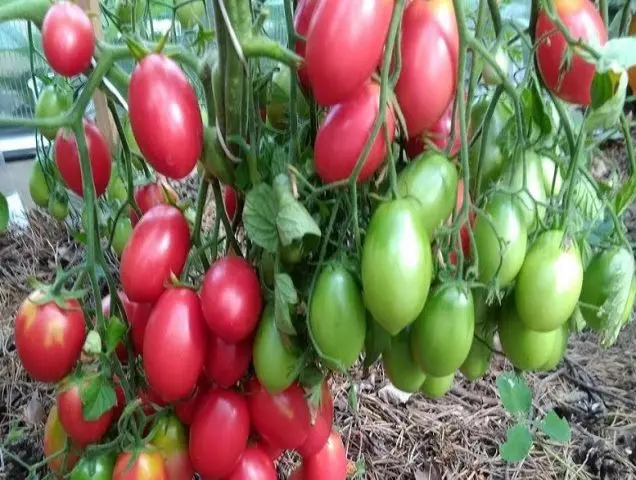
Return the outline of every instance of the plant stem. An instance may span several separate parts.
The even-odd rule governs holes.
[[[201,248],[201,229],[202,219],[208,194],[209,184],[205,177],[201,178],[197,200],[197,205],[195,223],[193,228],[192,243],[198,247],[199,247],[199,255],[204,269],[206,270],[211,266],[205,253]]]
[[[226,236],[235,252],[237,255],[242,256],[242,252],[233,232],[231,224],[227,216],[223,202],[222,193],[218,179],[214,179],[212,182],[212,186],[215,198],[216,211],[216,215],[220,215],[225,230]]]

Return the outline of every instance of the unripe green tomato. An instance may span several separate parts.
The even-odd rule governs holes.
[[[184,28],[190,28],[200,22],[205,12],[205,7],[203,1],[197,0],[198,1],[179,0],[175,0],[175,5],[177,6],[176,15],[178,20]]]
[[[485,62],[482,72],[483,79],[485,84],[493,86],[499,85],[503,82],[503,78],[489,62]],[[499,45],[493,52],[494,58],[497,64],[502,71],[507,74],[509,67],[509,57],[505,50]]]
[[[124,249],[128,241],[133,229],[132,224],[130,219],[122,215],[118,220],[115,226],[115,230],[112,242],[112,247],[118,257],[121,257]]]
[[[129,26],[134,23],[138,23],[142,20],[145,10],[146,0],[117,0],[115,10],[116,15],[119,21],[120,27]],[[134,12],[134,18],[132,17]]]
[[[36,205],[45,208],[49,205],[50,192],[44,172],[40,163],[36,160],[33,165],[29,182],[29,190],[31,198]]]
[[[64,92],[59,88],[53,85],[49,85],[43,89],[37,101],[35,109],[35,117],[38,119],[44,119],[53,118],[64,114],[72,106],[72,100],[71,96]],[[54,140],[57,133],[58,128],[45,128],[39,129],[43,136],[50,140]]]
[[[59,221],[64,221],[68,215],[69,207],[68,198],[66,194],[62,192],[55,192],[49,197],[48,210],[52,217]]]

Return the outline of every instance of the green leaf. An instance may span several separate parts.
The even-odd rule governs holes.
[[[112,316],[109,321],[106,331],[105,338],[106,348],[108,353],[112,352],[119,344],[127,331],[127,326],[120,318],[116,316]]]
[[[292,193],[289,178],[284,174],[280,174],[274,180],[274,187],[279,205],[279,209],[276,223],[280,240],[283,246],[287,246],[297,239],[302,239],[306,236],[317,238],[321,237],[321,231],[319,226],[303,205],[295,199]]]
[[[599,51],[600,57],[596,63],[596,71],[602,73],[618,66],[627,69],[632,66],[636,65],[636,37],[631,37],[614,38],[610,40],[601,47]]]
[[[636,175],[632,175],[627,182],[623,184],[617,194],[615,202],[615,208],[616,212],[619,217],[623,214],[626,208],[633,203],[636,199]]]
[[[363,364],[363,368],[367,368],[374,364],[380,357],[383,351],[390,347],[391,341],[391,335],[385,330],[373,319],[371,315],[367,312],[367,333],[365,339],[365,355]]]
[[[358,396],[355,384],[352,383],[349,388],[347,398],[348,396],[348,404],[352,411],[357,412],[358,408]]]
[[[252,242],[270,252],[276,252],[278,241],[276,222],[278,211],[278,207],[274,190],[267,184],[261,183],[250,191],[247,195],[243,215],[243,220],[247,234]]]
[[[290,304],[295,305],[298,301],[297,291],[290,276],[285,273],[277,273],[274,278],[275,292],[275,319],[277,328],[284,333],[290,335],[296,335],[296,331],[292,323],[290,313]]]
[[[533,443],[532,434],[526,425],[519,423],[509,428],[506,435],[506,442],[499,445],[500,454],[503,460],[510,463],[516,463],[525,459],[529,453]]]
[[[321,389],[324,378],[323,374],[317,367],[313,365],[309,365],[300,372],[299,381],[304,387],[312,390],[310,397],[311,396],[317,395],[317,399],[314,399],[316,404],[319,402]],[[317,387],[318,393],[312,391]]]
[[[594,75],[591,86],[591,104],[592,108],[597,109],[600,107],[614,95],[614,83],[611,78],[609,72],[601,74],[598,73]]]
[[[608,294],[606,301],[602,304],[599,310],[599,314],[602,313],[605,318],[600,336],[601,346],[608,347],[614,344],[622,327],[624,318],[630,319],[632,315],[626,314],[626,310],[631,308],[632,301],[631,296],[633,286],[635,262],[633,252],[625,248],[620,248],[612,258],[609,267],[609,271],[604,277],[604,281],[607,282]]]
[[[551,119],[547,112],[538,87],[536,82],[532,82],[531,86],[523,91],[521,95],[522,102],[527,116],[532,118],[533,122],[538,126],[541,133],[547,135],[552,131],[552,124]]]
[[[623,111],[623,107],[625,102],[628,79],[626,71],[618,72],[612,70],[602,73],[596,73],[592,85],[592,89],[591,93],[593,101],[590,113],[586,119],[585,124],[587,131],[593,131],[597,129],[609,129],[616,126]]]
[[[9,209],[8,202],[5,196],[0,191],[0,233],[3,233],[7,231],[10,217],[9,213]]]
[[[93,421],[97,419],[103,414],[115,406],[116,402],[116,395],[112,383],[101,374],[94,377],[88,378],[83,381],[80,387],[80,394],[82,402],[84,419],[88,421]]]
[[[524,378],[512,372],[506,372],[498,376],[496,383],[498,391],[505,409],[511,414],[518,417],[526,417],[529,415],[532,403],[532,393],[527,383]]]
[[[578,214],[569,216],[566,220],[572,225],[574,232],[587,226],[591,231],[595,225],[604,218],[604,205],[603,201],[598,195],[592,181],[585,176],[579,174],[579,180],[573,185],[572,200]]]
[[[542,420],[538,424],[538,428],[548,436],[551,440],[562,443],[565,443],[569,441],[571,437],[571,433],[569,425],[567,421],[559,417],[553,409],[548,411]]]

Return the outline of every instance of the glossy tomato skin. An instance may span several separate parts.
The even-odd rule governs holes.
[[[90,20],[82,8],[70,2],[64,1],[53,5],[48,9],[42,24],[42,46],[45,57],[53,70],[60,75],[68,77],[77,75],[85,71],[90,64],[95,44],[95,38],[93,28]]]
[[[73,470],[71,475],[70,480],[112,480],[116,457],[114,452],[107,452],[97,456],[89,457],[83,457]]]
[[[157,418],[153,423],[152,432],[153,436],[151,441],[152,445],[158,448],[163,459],[167,474],[169,480],[192,480],[194,473],[192,465],[189,456],[187,440],[188,436],[185,427],[175,415],[167,415]]]
[[[150,386],[164,401],[171,402],[186,398],[193,392],[203,368],[207,344],[207,331],[201,310],[200,301],[195,292],[186,288],[169,288],[157,301],[149,318],[144,338],[143,353],[144,370]]]
[[[58,409],[57,405],[53,405],[50,410],[45,425],[43,441],[43,450],[46,458],[50,457],[56,453],[64,450],[66,444],[68,440],[68,436],[59,420]],[[70,471],[79,459],[77,450],[73,445],[65,459],[63,454],[54,458],[47,462],[49,467],[54,474],[61,476]]]
[[[132,302],[124,292],[120,290],[117,293],[124,310],[130,329],[130,335],[135,353],[139,355],[143,352],[143,341],[148,320],[152,311],[152,304],[148,303],[140,303]],[[111,297],[108,295],[102,299],[102,312],[105,317],[110,317],[111,313]],[[117,351],[118,356],[122,359],[121,355],[125,352],[125,348],[122,344]]]
[[[206,395],[209,390],[209,386],[200,382],[194,393],[187,399],[176,404],[175,407],[175,412],[178,417],[185,425],[189,426],[192,422],[200,401]]]
[[[237,203],[238,199],[236,190],[230,186],[225,186],[223,192],[223,196],[226,213],[229,219],[233,220],[237,210]]]
[[[517,197],[517,202],[525,224],[530,233],[537,227],[539,220],[542,220],[545,214],[547,199],[544,177],[545,177],[541,159],[533,150],[526,150],[523,155],[517,158],[511,163],[510,168],[503,176],[503,182],[510,186],[510,190],[516,192],[520,192]]]
[[[296,383],[277,395],[270,395],[267,391],[256,379],[252,379],[248,385],[248,391],[247,395],[249,408],[253,426],[260,436],[273,445],[285,449],[295,449],[301,446],[308,438],[311,420],[310,413],[303,389]]]
[[[320,403],[313,419],[307,438],[301,446],[297,449],[299,454],[305,458],[307,458],[317,453],[324,446],[328,439],[332,429],[334,416],[334,410],[333,399],[327,382],[324,381],[321,388],[321,396]]]
[[[404,115],[409,137],[413,137],[432,127],[443,115],[452,102],[456,81],[458,60],[457,55],[458,34],[452,1],[444,0],[412,0],[405,10],[402,25],[401,49],[402,55],[402,67],[399,79],[395,89],[396,96]]]
[[[178,276],[185,264],[190,247],[190,233],[187,221],[181,212],[175,207],[164,205],[158,205],[146,213],[135,228],[122,255],[120,269],[123,290],[131,301],[142,303],[155,302],[165,290],[166,283],[170,281],[171,274]]]
[[[375,320],[391,335],[395,335],[415,320],[423,308],[427,298],[432,276],[432,257],[430,245],[418,202],[412,198],[405,198],[381,204],[373,214],[363,244],[361,267],[363,294],[367,308]]]
[[[214,335],[210,335],[205,360],[205,372],[210,381],[219,386],[224,388],[228,388],[234,385],[244,376],[248,369],[252,358],[252,340],[248,339],[238,343],[229,343]]]
[[[345,101],[368,80],[374,71],[381,56],[388,31],[394,3],[394,0],[352,0],[344,2],[337,0],[323,0],[318,2],[313,13],[307,35],[305,62],[313,96],[320,105],[329,106]]]
[[[370,81],[363,85],[350,97],[341,103],[330,108],[325,119],[320,126],[316,138],[314,156],[314,167],[322,182],[326,184],[347,179],[353,172],[359,157],[364,150],[364,146],[372,130],[372,126],[379,111],[380,86]],[[378,134],[367,158],[359,174],[358,182],[363,182],[369,179],[377,170],[384,160],[387,150],[387,144],[382,129]],[[391,109],[386,107],[385,119],[389,134],[389,139],[392,143],[395,133],[395,120]]]
[[[334,263],[324,267],[317,278],[311,301],[309,322],[313,337],[322,354],[339,363],[341,367],[348,369],[356,361],[364,347],[367,326],[366,321],[366,311],[360,289],[354,277],[343,265]]]
[[[273,462],[265,451],[256,445],[247,447],[234,471],[227,477],[227,480],[277,480],[277,473]]]
[[[267,454],[270,459],[274,462],[282,455],[284,451],[282,448],[274,446],[266,440],[259,438],[256,444]]]
[[[40,92],[35,108],[35,117],[39,119],[50,118],[54,118],[67,112],[72,105],[72,100],[71,96],[62,91],[54,85],[49,85]],[[58,128],[41,128],[40,131],[48,140],[54,140],[57,133]]]
[[[85,138],[87,145],[88,155],[91,166],[91,173],[96,195],[100,196],[105,192],[109,182],[111,173],[111,155],[110,148],[105,138],[95,124],[88,120],[83,120]],[[56,165],[64,183],[68,188],[81,197],[83,196],[83,190],[79,152],[75,137],[72,132],[65,129],[60,129],[56,136],[54,147],[54,156]]]
[[[333,429],[325,444],[319,452],[312,456],[304,459],[303,466],[304,480],[345,480],[347,476],[347,466],[348,464],[345,447],[340,436],[336,430]]]
[[[543,39],[539,44],[536,51],[536,57],[539,71],[546,86],[561,99],[574,104],[587,105],[591,104],[591,95],[590,90],[595,71],[594,64],[588,62],[575,52],[572,56],[570,67],[564,72],[559,72],[568,48],[567,40],[542,9],[538,15],[535,30],[535,35],[537,40]],[[556,13],[574,39],[581,39],[597,48],[607,43],[608,35],[602,19],[594,4],[588,0],[557,0],[554,5]]]
[[[213,478],[225,477],[231,473],[237,466],[242,455],[246,448],[250,430],[250,414],[245,397],[236,392],[230,390],[212,389],[202,400],[195,414],[190,430],[189,445],[190,456],[194,469],[204,477]]]
[[[34,161],[29,181],[29,189],[30,197],[37,206],[45,208],[48,206],[51,193],[51,189],[47,183],[47,179],[42,166],[39,161]]]
[[[300,0],[296,8],[294,15],[294,27],[298,35],[306,38],[311,20],[312,17],[319,0]],[[310,83],[309,78],[305,64],[303,64],[298,70],[298,77],[303,88],[306,92],[310,90]],[[298,40],[295,44],[295,52],[300,56],[304,58],[306,53],[306,42]]]
[[[203,129],[201,115],[195,91],[182,70],[174,61],[162,54],[150,54],[143,58],[136,66],[131,76],[129,91],[129,111],[132,130],[140,150],[149,163],[160,173],[170,178],[181,179],[188,175],[194,169],[202,151]],[[165,108],[168,102],[171,108]]]
[[[385,374],[396,388],[404,392],[416,393],[422,385],[426,376],[414,360],[410,345],[410,331],[404,330],[397,335],[391,338],[390,346],[382,353],[382,357]]]
[[[457,111],[455,117],[455,124],[454,138],[452,146],[450,144],[453,122],[453,116],[454,102],[451,101],[443,115],[431,127],[424,131],[411,137],[408,141],[406,146],[407,152],[410,158],[416,158],[422,153],[431,150],[427,142],[432,142],[434,146],[443,151],[448,152],[449,157],[454,157],[459,151],[461,147],[461,141],[459,131],[459,119]]]
[[[262,308],[262,299],[259,280],[255,271],[247,261],[237,256],[227,256],[216,261],[205,274],[200,295],[203,312],[208,326],[215,335],[228,342],[239,342],[248,338],[254,331],[258,322]]]
[[[583,279],[583,265],[578,247],[574,241],[568,239],[564,240],[564,232],[559,230],[549,230],[539,235],[529,249],[519,273],[515,287],[515,304],[519,318],[528,328],[542,332],[554,331],[566,322],[575,310],[582,289]]]
[[[116,463],[112,480],[171,480],[165,467],[164,462],[159,451],[152,449],[148,449],[138,454],[135,461],[130,465],[133,458],[133,454],[127,451],[119,455]]]
[[[135,200],[143,215],[155,206],[162,204],[175,204],[179,199],[177,194],[171,186],[166,181],[156,181],[136,188],[134,194]],[[131,207],[130,216],[133,226],[137,224],[139,219],[135,211]]]
[[[419,391],[429,398],[441,398],[451,389],[454,379],[454,373],[449,374],[449,375],[441,377],[435,377],[427,375],[425,380]]]
[[[114,409],[110,409],[94,420],[86,420],[83,415],[82,402],[80,395],[80,384],[88,380],[82,379],[65,381],[58,390],[56,396],[56,403],[58,407],[60,421],[64,429],[75,444],[81,447],[98,442],[106,432],[112,421],[114,413]]]
[[[15,325],[15,339],[18,355],[24,368],[30,376],[37,380],[47,382],[55,382],[61,379],[70,372],[80,356],[85,337],[85,324],[84,315],[78,301],[73,299],[67,300],[63,310],[53,302],[40,305],[36,304],[42,296],[42,292],[34,291],[21,305],[17,313]]]

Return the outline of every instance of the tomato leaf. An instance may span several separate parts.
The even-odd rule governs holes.
[[[532,393],[527,383],[524,378],[512,372],[505,372],[497,377],[496,382],[497,388],[504,407],[508,412],[516,417],[527,417],[530,413],[532,402]]]
[[[608,347],[614,344],[622,327],[624,326],[623,321],[627,309],[631,307],[630,295],[633,286],[635,262],[633,252],[625,248],[620,249],[610,265],[609,279],[606,276],[609,287],[609,294],[606,301],[601,305],[599,313],[602,311],[606,320],[602,326],[602,332],[600,337],[602,347]],[[627,317],[628,321],[632,318],[628,313]]]
[[[8,202],[5,196],[0,191],[0,233],[3,233],[7,231],[10,217],[9,210]]]
[[[276,221],[279,237],[283,246],[287,246],[297,239],[302,239],[306,236],[317,238],[321,237],[321,232],[320,228],[314,219],[303,205],[295,199],[292,193],[291,186],[288,176],[284,174],[280,174],[274,180],[274,188],[279,205],[279,209]]]
[[[318,404],[320,400],[322,384],[325,378],[322,372],[314,365],[309,365],[300,372],[299,381],[305,388],[310,389],[310,401],[313,396],[317,396],[314,403]],[[315,389],[319,392],[316,395]]]
[[[526,458],[530,451],[533,441],[531,432],[526,425],[519,423],[509,428],[506,435],[506,442],[499,445],[499,449],[502,459],[510,463],[514,463],[519,462]]]
[[[609,129],[614,127],[618,122],[625,102],[628,79],[626,71],[621,71],[612,70],[602,73],[596,73],[591,86],[592,104],[591,111],[585,122],[585,127],[590,132],[600,128]]]
[[[626,208],[633,203],[636,198],[636,175],[632,174],[631,178],[625,183],[621,187],[617,194],[615,202],[615,206],[616,212],[619,217],[623,214]]]
[[[601,47],[599,52],[600,57],[596,62],[596,71],[602,73],[618,66],[627,69],[632,66],[636,65],[636,37],[624,37],[620,38],[614,38],[610,40]]]
[[[532,118],[533,122],[538,126],[542,134],[547,135],[552,131],[552,124],[551,119],[547,112],[538,88],[536,82],[532,82],[530,87],[524,90],[521,95],[522,104],[526,112],[526,116]]]
[[[127,326],[120,318],[116,316],[112,316],[109,321],[106,330],[105,337],[105,341],[107,352],[108,353],[112,352],[118,345],[121,341],[125,334],[127,330]]]
[[[591,231],[597,223],[602,220],[604,213],[604,206],[603,201],[599,196],[591,180],[584,176],[579,174],[579,179],[573,186],[572,200],[576,210],[575,214],[568,216],[567,220],[572,226],[574,231],[580,230],[586,227]]]
[[[389,348],[391,341],[391,335],[385,330],[367,313],[367,333],[365,339],[365,355],[363,364],[363,368],[367,368],[374,364],[380,357],[383,351]]]
[[[80,391],[83,409],[82,409],[84,418],[89,421],[93,421],[97,419],[106,412],[115,406],[116,402],[116,395],[112,384],[102,375],[98,375],[85,381],[81,384]]]
[[[274,191],[271,186],[262,183],[255,187],[247,194],[243,214],[243,220],[247,234],[252,242],[270,252],[275,253],[278,246],[278,238],[276,220],[278,212],[278,205]]]
[[[274,278],[275,292],[275,319],[277,328],[284,333],[290,335],[296,335],[296,331],[291,320],[289,304],[294,305],[298,302],[298,296],[293,281],[289,275],[285,273],[277,273]]]
[[[351,411],[357,412],[358,408],[358,396],[356,387],[354,383],[352,383],[349,388],[347,398],[348,396],[348,401],[349,407],[353,410]]]
[[[546,414],[542,420],[537,424],[538,428],[548,436],[551,440],[562,443],[565,443],[569,441],[571,437],[571,433],[569,425],[567,421],[557,415],[555,411],[551,408]]]

